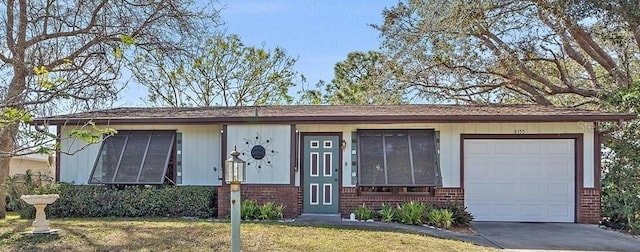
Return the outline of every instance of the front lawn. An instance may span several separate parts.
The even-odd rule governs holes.
[[[14,214],[10,214],[6,220],[0,220],[0,251],[207,251],[228,251],[230,246],[230,227],[228,223],[199,220],[164,219],[113,219],[109,218],[91,219],[52,219],[52,228],[61,229],[59,235],[25,235],[20,233],[29,230],[31,221],[20,219]],[[391,232],[343,229],[327,227],[313,227],[271,223],[244,223],[241,230],[243,251],[493,251],[491,249],[457,241],[445,240],[414,234]]]

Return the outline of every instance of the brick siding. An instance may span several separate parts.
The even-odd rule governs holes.
[[[298,187],[287,185],[242,185],[241,190],[241,200],[249,199],[254,200],[259,204],[263,204],[269,202],[274,202],[285,206],[284,213],[284,218],[295,218],[301,213],[302,196]],[[218,218],[225,218],[229,216],[230,212],[230,187],[227,185],[218,188]]]
[[[410,201],[417,201],[435,204],[444,203],[449,201],[464,202],[464,190],[461,188],[435,188],[433,195],[429,194],[409,193],[395,193],[391,194],[377,193],[368,193],[358,192],[357,188],[353,187],[343,187],[341,190],[339,211],[344,219],[359,206],[364,204],[373,209],[378,209],[382,203],[393,204],[393,205]],[[286,218],[294,218],[302,213],[302,193],[299,187],[287,185],[243,185],[241,189],[241,194],[242,200],[247,199],[255,200],[259,204],[263,204],[270,201],[286,206],[284,214]],[[580,197],[578,223],[585,223],[594,224],[599,222],[601,218],[600,189],[585,188],[580,191],[581,193]],[[227,218],[229,214],[230,206],[229,186],[226,185],[218,188],[218,218]]]
[[[429,194],[409,193],[383,194],[385,193],[366,193],[358,192],[357,188],[351,187],[343,187],[341,191],[340,210],[341,215],[345,218],[359,206],[363,204],[373,209],[378,209],[382,203],[393,204],[399,204],[403,202],[414,201],[436,204],[451,201],[463,202],[464,198],[464,191],[460,188],[436,188],[433,197]]]
[[[596,224],[601,220],[601,193],[600,189],[590,188],[583,188],[581,191],[581,195],[580,200],[578,221],[579,223]]]

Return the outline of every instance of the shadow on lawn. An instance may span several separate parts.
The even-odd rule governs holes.
[[[60,236],[57,234],[36,234],[24,233],[29,229],[31,225],[31,220],[27,221],[12,221],[8,223],[13,226],[10,231],[0,233],[0,239],[1,243],[10,244],[17,249],[22,250],[38,250],[38,245],[46,244],[55,241],[60,240]]]
[[[63,223],[56,226],[64,231],[62,235],[67,239],[74,240],[74,244],[78,244],[73,249],[79,251],[91,250],[102,251],[118,251],[143,250],[151,248],[155,250],[169,251],[174,250],[200,250],[206,247],[210,250],[217,251],[221,250],[230,246],[229,242],[225,240],[226,236],[221,233],[216,235],[215,230],[209,230],[205,235],[201,230],[186,226],[177,227],[157,226],[150,227],[144,223],[162,223],[152,220],[147,221],[135,220],[133,221],[120,223],[110,222],[102,223],[105,225],[97,226],[89,220],[83,223]],[[66,251],[65,248],[50,247],[48,251]]]

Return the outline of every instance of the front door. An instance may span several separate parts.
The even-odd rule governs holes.
[[[303,193],[303,213],[338,213],[339,189],[339,157],[340,153],[339,148],[339,135],[308,135],[303,137],[303,160],[304,164]]]

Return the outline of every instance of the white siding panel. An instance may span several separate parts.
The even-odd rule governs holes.
[[[182,133],[183,144],[182,151],[182,185],[220,185],[221,171],[221,153],[220,126],[191,126]]]
[[[584,177],[583,187],[588,188],[593,188],[595,184],[594,185],[595,180],[594,175],[595,171],[593,170],[596,169],[594,161],[594,131],[588,131],[584,133],[583,141],[584,145],[584,151],[583,155],[584,159],[583,161],[584,171],[583,175]],[[600,170],[600,167],[596,168]]]
[[[291,125],[227,125],[227,149],[229,152],[235,148],[241,153],[240,158],[248,163],[247,170],[246,183],[251,184],[289,184],[290,180],[291,130]],[[251,157],[251,148],[259,144],[266,148],[266,157],[260,160],[256,160]]]
[[[89,179],[90,174],[98,154],[100,148],[100,144],[95,144],[87,145],[87,143],[79,139],[71,138],[66,137],[66,138],[61,139],[61,150],[62,152],[60,156],[60,181],[63,182],[75,184],[87,184]],[[63,129],[62,133],[63,137],[71,129]]]
[[[182,185],[220,185],[221,181],[219,180],[220,174],[220,126],[216,125],[110,125],[109,127],[118,130],[174,130],[183,134],[182,165],[183,165],[182,172],[183,181]],[[83,150],[79,151],[72,155],[61,154],[61,171],[60,181],[65,182],[79,184],[87,184],[90,175],[101,145],[100,143],[87,146],[81,140],[67,137],[61,140],[62,151],[70,152],[86,146]],[[67,127],[63,129],[63,137],[68,136],[68,132],[74,127]],[[217,171],[214,171],[214,166]]]
[[[458,177],[454,176],[451,167],[453,167],[452,162],[454,159],[451,157],[454,155],[452,149],[457,148],[458,142],[454,142],[452,131],[452,124],[443,124],[434,129],[440,131],[440,166],[443,186],[448,187],[454,187],[457,180],[458,182]]]
[[[350,130],[344,130],[343,133],[342,139],[346,142],[346,146],[342,152],[342,158],[343,164],[341,164],[342,168],[342,185],[348,187],[355,186],[355,184],[352,184],[352,172],[358,172],[356,171],[352,171],[351,167],[351,163],[352,135]]]
[[[343,166],[343,186],[355,186],[350,183],[350,172],[351,144],[350,137],[352,132],[362,129],[434,129],[440,132],[440,152],[441,170],[444,187],[460,187],[460,134],[514,134],[518,133],[525,134],[583,134],[584,146],[584,187],[594,187],[593,138],[593,123],[577,122],[556,123],[550,122],[543,123],[432,123],[384,124],[327,125],[319,125],[305,124],[296,126],[300,132],[343,132],[343,136],[347,143],[347,147],[343,153],[343,162],[349,165]],[[527,146],[527,151],[535,151],[536,146]]]
[[[584,182],[584,187],[594,187],[594,179],[593,122],[544,123],[425,123],[328,125],[301,124],[296,126],[299,132],[341,132],[347,145],[342,154],[342,182],[345,187],[353,186],[351,179],[352,172],[351,167],[351,133],[360,129],[434,129],[440,132],[440,160],[444,187],[460,187],[460,134],[513,134],[518,130],[522,130],[524,134],[548,134],[581,133],[584,137]],[[171,129],[183,133],[183,185],[220,185],[221,161],[227,157],[220,157],[220,126],[216,125],[120,125],[111,127],[124,130]],[[234,145],[238,145],[238,151],[247,146],[242,139],[259,131],[264,139],[269,135],[276,136],[274,145],[278,152],[278,164],[274,163],[274,172],[253,174],[248,170],[248,178],[255,183],[289,183],[290,125],[229,125],[229,135],[227,150],[232,150]],[[72,155],[61,154],[61,181],[86,185],[101,144],[94,144]],[[62,139],[62,147],[65,152],[72,152],[85,145],[74,139]],[[299,173],[295,173],[296,185],[299,185]]]
[[[449,137],[450,141],[450,145],[448,149],[451,155],[450,158],[449,167],[440,167],[444,177],[447,173],[450,175],[443,179],[443,187],[460,187],[460,151],[460,135],[463,131],[466,125],[458,124],[451,124],[451,129]],[[474,125],[468,125],[471,126],[476,126]],[[442,132],[441,137],[442,139]]]

